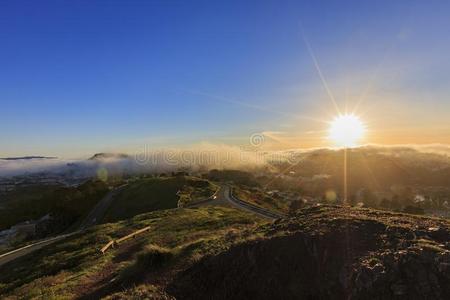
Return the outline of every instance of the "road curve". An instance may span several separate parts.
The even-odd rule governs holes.
[[[101,200],[97,204],[83,221],[80,225],[78,230],[70,233],[60,235],[36,242],[32,244],[22,247],[0,255],[0,266],[8,262],[42,248],[53,243],[64,239],[73,235],[81,232],[85,230],[89,227],[96,224],[104,215],[109,206],[112,202],[114,198],[118,191],[122,190],[126,185],[126,184],[116,188],[112,190]]]
[[[226,185],[224,187],[224,191],[223,191],[225,198],[230,203],[236,207],[240,208],[240,209],[248,211],[258,215],[264,218],[271,219],[278,219],[284,217],[284,215],[283,214],[266,209],[260,207],[239,199],[233,195],[232,189],[230,186]]]
[[[127,185],[122,185],[109,192],[93,209],[83,221],[80,225],[79,230],[66,234],[64,234],[34,243],[0,255],[0,266],[8,262],[42,248],[53,243],[71,236],[84,231],[90,226],[94,225],[101,219],[112,202],[116,194]],[[200,206],[204,204],[214,205],[229,204],[239,209],[253,213],[263,218],[270,219],[272,220],[284,217],[284,215],[254,205],[239,199],[232,194],[232,188],[228,185],[223,184],[215,194],[213,198],[195,204],[188,207],[193,207]]]
[[[209,199],[198,202],[187,206],[188,207],[197,207],[205,205],[230,205],[236,208],[249,212],[253,213],[263,218],[270,219],[272,220],[284,217],[284,215],[280,213],[271,211],[249,203],[245,201],[239,199],[232,194],[232,189],[229,185],[225,184],[221,184],[219,190]]]

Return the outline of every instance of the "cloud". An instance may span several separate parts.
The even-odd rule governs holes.
[[[25,173],[33,173],[45,171],[53,171],[58,169],[67,164],[67,161],[56,159],[36,158],[31,159],[26,159],[4,160],[0,159],[0,176],[7,176],[17,175]]]
[[[450,145],[446,144],[435,143],[431,144],[406,144],[390,145],[372,144],[368,144],[363,147],[368,147],[385,149],[398,150],[396,151],[405,150],[416,150],[416,151],[424,153],[437,154],[445,156],[450,156]]]
[[[96,176],[99,169],[106,169],[109,174],[132,174],[169,172],[184,169],[194,171],[204,171],[215,168],[220,169],[244,169],[249,170],[276,162],[295,162],[300,156],[317,151],[336,151],[340,149],[324,148],[293,149],[273,151],[250,144],[246,146],[232,146],[224,144],[216,144],[203,142],[189,147],[154,149],[145,147],[127,155],[121,154],[103,154],[97,155],[90,159],[82,160],[45,159],[41,158],[10,160],[0,160],[0,176],[10,176],[43,172],[47,172],[69,176],[86,177]],[[370,144],[360,147],[391,154],[399,154],[414,151],[437,154],[446,157],[450,156],[450,145],[442,144],[412,145],[414,144],[391,146]]]

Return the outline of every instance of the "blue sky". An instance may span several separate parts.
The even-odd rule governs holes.
[[[167,1],[0,1],[0,156],[33,155],[53,155],[63,157],[77,157],[101,151],[129,151],[144,144],[160,147],[204,142],[234,144],[244,143],[252,133],[262,132],[285,141],[280,147],[303,147],[326,146],[323,134],[329,120],[336,114],[313,62],[313,54],[340,109],[352,110],[359,101],[358,112],[372,130],[367,142],[382,143],[447,143],[450,136],[449,106],[450,54],[449,18],[450,2],[444,1]]]

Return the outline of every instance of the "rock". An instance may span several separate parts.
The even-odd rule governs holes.
[[[435,219],[361,209],[335,206],[322,206],[300,210],[298,215],[278,220],[275,226],[265,229],[265,237],[258,240],[244,241],[215,256],[207,257],[176,276],[168,287],[169,294],[185,299],[374,299],[450,299],[450,227]],[[425,228],[434,228],[426,233],[428,239],[418,239]],[[264,234],[264,229],[258,232]]]

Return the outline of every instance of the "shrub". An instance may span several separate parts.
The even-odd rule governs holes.
[[[140,252],[137,256],[136,265],[143,269],[157,268],[162,266],[173,258],[173,253],[169,249],[160,247],[156,245],[150,245],[146,246],[144,250]]]
[[[142,251],[137,254],[137,257],[134,263],[125,269],[123,271],[121,275],[123,282],[132,282],[138,280],[146,273],[160,268],[170,261],[174,256],[173,252],[166,248],[163,248],[156,245],[148,245]]]

